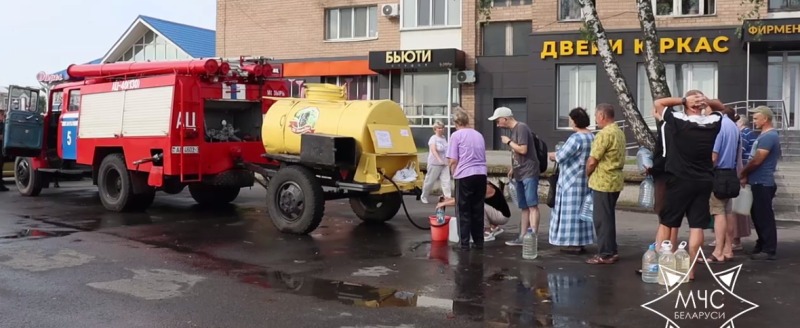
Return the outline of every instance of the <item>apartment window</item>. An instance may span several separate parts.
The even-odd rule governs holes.
[[[673,16],[696,15],[715,15],[716,0],[651,0],[654,1],[652,5],[657,16]]]
[[[668,86],[672,95],[678,97],[684,95],[687,91],[696,89],[702,91],[708,98],[713,99],[717,98],[718,88],[718,81],[717,64],[709,62],[699,62],[697,63],[665,63],[666,75]],[[645,69],[645,64],[638,64],[637,91],[637,103],[641,113],[645,121],[651,129],[656,129],[655,120],[652,114],[652,107],[653,101],[650,88]]]
[[[345,40],[377,38],[377,6],[364,6],[362,7],[355,7],[328,9],[326,11],[326,25],[325,40]]]
[[[461,0],[403,0],[401,6],[401,16],[402,24],[403,28],[461,26]]]
[[[769,11],[800,11],[800,0],[768,0],[768,7]]]
[[[402,101],[402,106],[411,126],[418,127],[431,127],[436,120],[440,120],[446,124],[448,121],[447,111],[448,91],[448,73],[404,73],[402,77],[401,97]],[[452,89],[448,92],[452,92],[451,98],[452,102],[451,108],[460,102],[459,95],[459,86],[454,77],[451,83]]]
[[[528,5],[532,4],[532,0],[493,0],[492,3],[492,7],[504,7],[511,6]]]
[[[583,16],[582,14],[581,7],[579,0],[559,0],[559,20],[564,21],[577,20],[581,20]]]
[[[596,104],[597,74],[595,65],[558,65],[558,79],[557,93],[558,97],[557,106],[558,115],[557,120],[557,128],[562,129],[570,128],[568,115],[571,110],[576,107],[581,107],[587,110],[590,117],[591,125],[594,125],[594,108]]]
[[[493,22],[482,26],[483,46],[483,56],[510,56],[527,55],[530,50],[528,46],[529,39],[532,29],[532,21],[521,21],[517,22]]]
[[[377,93],[377,76],[368,76],[331,76],[323,78],[322,82],[342,86],[346,86],[347,96],[347,100],[368,100],[373,99]]]

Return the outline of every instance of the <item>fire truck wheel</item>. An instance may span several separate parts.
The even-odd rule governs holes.
[[[267,192],[267,204],[268,212],[273,223],[278,230],[285,233],[300,234],[307,234],[315,230],[321,222],[324,213],[325,201],[322,187],[313,173],[304,167],[295,165],[280,169],[269,181]]]
[[[134,195],[131,181],[129,173],[125,164],[123,154],[115,153],[106,156],[101,163],[98,174],[98,183],[99,195],[102,203],[107,210],[118,212],[128,211],[137,207],[139,203]]]
[[[32,160],[28,157],[17,157],[15,161],[14,172],[15,182],[20,193],[25,196],[38,196],[43,188],[43,180],[42,173],[32,169]]]
[[[218,206],[227,204],[235,200],[238,196],[241,188],[237,187],[225,187],[209,185],[198,183],[189,185],[189,190],[192,197],[198,204],[208,206]]]
[[[350,198],[350,204],[353,211],[361,220],[367,223],[381,223],[391,220],[397,213],[401,207],[402,195],[398,193],[387,193],[382,195],[368,195]]]

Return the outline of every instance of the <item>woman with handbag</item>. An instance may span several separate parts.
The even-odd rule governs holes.
[[[587,129],[590,123],[589,116],[583,108],[578,107],[569,112],[570,127],[575,131],[557,151],[549,154],[550,160],[556,162],[555,174],[558,175],[555,192],[551,186],[550,192],[554,192],[554,203],[552,207],[549,237],[549,242],[553,245],[562,247],[561,252],[580,254],[586,251],[583,246],[594,243],[595,233],[593,223],[585,221],[580,219],[581,208],[584,200],[591,191],[588,186],[588,180],[585,169],[594,137],[591,131]]]

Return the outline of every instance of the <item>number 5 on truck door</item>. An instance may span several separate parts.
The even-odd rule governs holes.
[[[75,160],[77,159],[77,154],[78,120],[78,113],[64,113],[61,117],[61,141],[62,159]]]

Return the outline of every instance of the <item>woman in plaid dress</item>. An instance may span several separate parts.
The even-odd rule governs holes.
[[[593,223],[581,220],[579,216],[584,198],[591,192],[588,186],[588,179],[585,172],[585,167],[590,151],[594,136],[587,128],[590,123],[589,117],[585,110],[579,107],[574,109],[569,113],[570,125],[575,132],[567,140],[557,151],[549,154],[550,160],[557,162],[559,166],[559,174],[556,191],[555,205],[551,212],[551,218],[549,234],[549,242],[556,246],[565,246],[561,251],[580,254],[585,251],[584,246],[594,243],[595,233]]]

